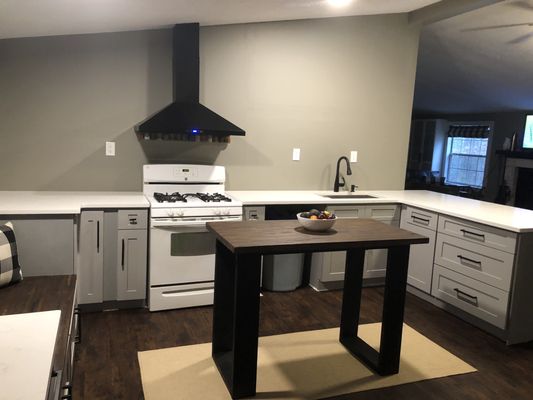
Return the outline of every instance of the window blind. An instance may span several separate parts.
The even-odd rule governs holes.
[[[448,137],[453,137],[476,138],[488,138],[490,133],[490,127],[487,125],[450,125],[448,132]]]

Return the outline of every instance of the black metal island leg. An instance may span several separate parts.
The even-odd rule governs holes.
[[[389,248],[388,255],[383,307],[380,349],[377,351],[356,335],[358,330],[364,260],[364,249],[351,249],[347,253],[341,321],[339,340],[351,353],[380,375],[389,375],[398,373],[399,369],[403,323],[409,253],[409,245]]]
[[[254,396],[256,392],[257,360],[259,313],[261,254],[234,254],[217,239],[216,250],[214,303],[213,310],[213,331],[212,356],[223,379],[233,399]]]

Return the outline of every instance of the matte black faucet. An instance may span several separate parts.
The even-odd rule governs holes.
[[[335,179],[333,191],[335,192],[339,192],[339,187],[344,187],[346,183],[345,182],[344,178],[342,178],[342,183],[340,183],[340,164],[342,160],[346,160],[347,170],[347,175],[352,175],[351,167],[350,166],[349,159],[345,156],[341,156],[338,160],[337,162]]]

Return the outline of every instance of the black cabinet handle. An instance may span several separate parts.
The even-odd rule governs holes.
[[[466,293],[457,288],[454,288],[455,293],[456,291],[457,298],[461,300],[476,306],[477,308],[478,304],[478,298],[477,296],[473,296]]]
[[[462,261],[466,261],[471,263],[478,264],[480,267],[482,263],[483,262],[475,260],[465,257],[461,255],[457,255],[457,259],[458,258]]]
[[[74,340],[76,344],[81,343],[82,335],[82,325],[81,312],[79,308],[75,308],[74,313],[77,317],[77,332],[75,332],[74,336]]]
[[[125,241],[126,240],[122,239],[121,257],[121,261],[122,271],[124,271],[124,264],[125,248]]]
[[[97,244],[97,251],[99,254],[100,250],[100,221],[97,221],[97,230],[96,234]]]
[[[423,221],[424,223],[429,224],[430,223],[430,219],[423,218],[412,215],[411,217],[413,220],[413,222],[416,222],[416,220]]]
[[[485,240],[485,235],[463,229],[459,230],[462,232],[464,236],[468,235],[472,235],[478,238],[483,241]]]

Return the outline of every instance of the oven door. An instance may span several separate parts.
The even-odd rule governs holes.
[[[177,221],[169,219],[152,219],[151,223],[150,252],[150,286],[181,284],[214,281],[215,247],[216,241],[214,235],[206,230],[206,220]],[[240,216],[234,220],[241,220]]]

